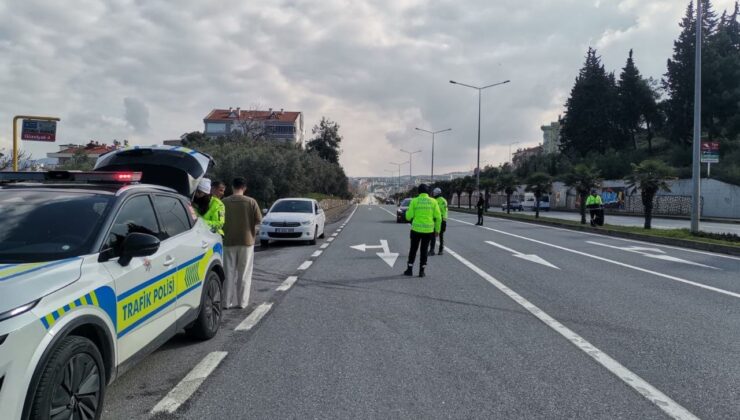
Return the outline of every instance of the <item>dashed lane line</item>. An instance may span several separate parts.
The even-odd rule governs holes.
[[[635,270],[693,286],[736,298],[740,298],[740,294],[723,289],[685,279],[667,274],[651,270],[602,257],[590,254],[572,249],[519,235],[514,234],[484,226],[480,226],[481,228],[498,233],[544,245],[565,251],[595,259]],[[456,219],[448,219],[461,223],[473,226],[475,224],[468,222]]]
[[[311,256],[312,258],[316,258],[320,256],[321,255],[323,251],[319,250],[315,251]]]
[[[325,249],[329,247],[330,243],[325,243],[323,244],[322,244],[320,248],[323,249]]]
[[[270,302],[267,302],[260,305],[253,311],[235,328],[235,331],[247,331],[251,329],[258,324],[261,319],[267,314],[274,304]]]
[[[298,277],[296,276],[289,276],[276,290],[281,292],[288,291],[295,283],[298,279]]]
[[[298,270],[304,271],[308,269],[313,263],[313,261],[304,261],[298,268]]]
[[[457,253],[445,247],[449,254],[509,297],[541,321],[566,339],[640,394],[654,404],[672,418],[677,419],[699,419],[685,408],[605,353],[546,313],[523,297]]]
[[[205,380],[215,369],[227,355],[227,352],[221,351],[216,351],[208,354],[152,409],[150,414],[167,413],[173,413],[184,403],[190,398]]]

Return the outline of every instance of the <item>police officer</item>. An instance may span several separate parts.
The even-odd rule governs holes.
[[[442,219],[438,203],[428,195],[428,187],[425,183],[418,186],[419,195],[411,201],[405,216],[407,221],[411,221],[410,244],[410,248],[407,266],[404,276],[413,276],[413,267],[419,246],[421,246],[421,252],[419,277],[425,277],[425,268],[427,261],[427,253],[431,239],[440,232]]]
[[[483,217],[485,209],[485,202],[482,196],[479,196],[478,202],[477,202],[476,206],[478,218],[476,225],[481,226],[483,225]]]
[[[603,202],[601,197],[595,189],[592,189],[590,194],[586,200],[586,208],[588,208],[590,212],[591,224],[594,227],[596,223],[595,220],[597,212],[602,206]]]
[[[222,201],[211,194],[211,180],[207,178],[202,178],[198,185],[193,202],[193,206],[197,213],[214,232],[224,235],[223,228],[225,224],[225,207]]]
[[[433,196],[437,202],[439,206],[441,215],[441,227],[439,233],[439,246],[438,255],[443,255],[444,245],[444,234],[446,230],[447,221],[448,213],[448,204],[446,199],[442,196],[442,192],[440,188],[435,188],[433,191]],[[433,256],[435,255],[436,236],[431,237],[430,246],[428,255]]]

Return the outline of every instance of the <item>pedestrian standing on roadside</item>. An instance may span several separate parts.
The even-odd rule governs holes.
[[[225,194],[226,188],[226,184],[220,181],[212,181],[211,186],[211,195],[221,200],[222,200]]]
[[[258,203],[252,198],[245,195],[247,188],[246,181],[242,178],[235,178],[232,183],[233,194],[223,200],[226,210],[226,223],[224,227],[225,234],[224,241],[225,268],[226,274],[224,299],[226,309],[238,307],[242,309],[248,307],[251,288],[251,283],[254,264],[254,247],[256,235],[256,227],[262,222],[262,215]]]
[[[438,255],[443,255],[444,245],[444,234],[446,230],[447,221],[448,213],[448,204],[446,199],[442,196],[442,192],[440,188],[435,188],[433,191],[433,196],[439,205],[441,217],[441,227],[439,233],[439,246]],[[432,236],[430,243],[430,246],[428,254],[430,257],[435,255],[436,236]]]
[[[476,206],[478,218],[476,225],[481,226],[483,226],[483,217],[485,209],[485,202],[482,196],[479,196],[478,202],[477,202]]]
[[[425,183],[418,186],[419,195],[412,200],[405,215],[406,220],[411,222],[410,243],[410,248],[406,270],[403,275],[409,276],[413,276],[413,267],[416,257],[417,252],[421,245],[421,251],[419,277],[425,277],[425,269],[427,262],[427,253],[431,239],[440,232],[442,219],[438,203],[428,195],[428,187]]]

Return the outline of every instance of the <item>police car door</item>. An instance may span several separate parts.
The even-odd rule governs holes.
[[[156,194],[154,198],[155,208],[166,240],[172,247],[172,255],[176,256],[178,269],[176,280],[177,303],[174,312],[177,320],[191,321],[197,315],[200,305],[202,290],[202,279],[203,266],[209,262],[204,257],[210,245],[197,230],[194,226],[196,221],[190,216],[190,210],[185,207],[180,199],[172,195]],[[177,327],[182,328],[184,324]]]
[[[144,258],[133,258],[128,265],[122,267],[117,258],[102,263],[114,279],[117,297],[117,327],[119,363],[123,363],[157,338],[165,339],[175,334],[175,321],[172,303],[176,302],[175,281],[176,262],[166,241],[162,241],[160,248],[153,256]],[[148,233],[161,238],[160,230],[152,203],[148,194],[134,196],[126,200],[115,217],[104,248],[116,253],[128,233]]]

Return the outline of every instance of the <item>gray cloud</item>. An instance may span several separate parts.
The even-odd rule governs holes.
[[[28,0],[12,4],[0,3],[0,55],[8,65],[0,67],[0,87],[4,98],[0,106],[0,144],[8,144],[10,116],[27,112],[60,116],[59,140],[128,138],[134,143],[153,144],[202,127],[202,117],[213,107],[260,105],[304,111],[308,131],[324,115],[340,123],[345,138],[342,161],[351,175],[385,174],[387,160],[401,160],[400,148],[422,148],[425,152],[414,159],[415,171],[430,165],[430,140],[413,127],[454,128],[438,140],[435,165],[440,170],[469,169],[475,158],[477,93],[448,83],[450,79],[481,85],[511,78],[511,84],[483,92],[482,159],[496,163],[508,159],[508,143],[534,144],[542,139],[539,127],[558,116],[589,45],[597,46],[608,69],[619,70],[632,46],[641,71],[647,76],[660,77],[679,29],[678,23],[688,1],[664,0],[495,0],[378,0],[372,1],[302,0],[214,3],[195,0],[172,2],[161,0],[78,0],[73,9],[62,2]],[[730,6],[733,0],[713,0],[718,10]],[[43,145],[29,145],[36,155],[49,150]]]

